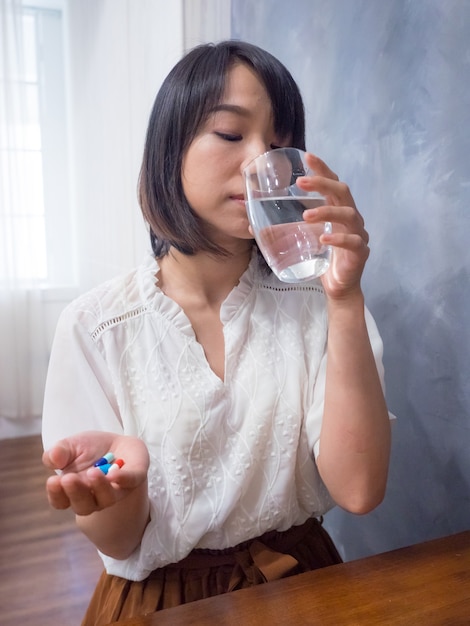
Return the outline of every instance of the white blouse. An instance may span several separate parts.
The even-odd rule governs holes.
[[[152,257],[131,273],[108,282],[75,300],[62,314],[58,324],[50,361],[43,415],[43,438],[46,449],[62,438],[81,431],[99,429],[142,437],[150,451],[149,487],[152,515],[139,548],[125,561],[101,555],[108,573],[139,581],[155,569],[182,559],[195,547],[218,549],[229,547],[272,530],[285,530],[314,516],[323,514],[334,505],[318,473],[315,460],[319,450],[325,384],[327,319],[324,294],[319,280],[297,285],[286,284],[264,273],[255,254],[248,268],[220,308],[225,340],[225,381],[220,380],[211,369],[183,310],[160,290],[155,282],[159,264]],[[370,313],[366,310],[366,319],[379,373],[383,382],[382,342]]]

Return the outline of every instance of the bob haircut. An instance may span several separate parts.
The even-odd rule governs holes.
[[[193,49],[176,64],[164,81],[158,93],[150,116],[139,180],[139,201],[145,220],[149,223],[152,249],[157,259],[165,256],[171,246],[188,255],[203,251],[218,255],[226,255],[227,251],[216,245],[204,234],[203,223],[193,211],[184,194],[181,178],[183,157],[199,130],[222,97],[228,71],[237,63],[245,64],[255,72],[266,89],[272,104],[275,132],[280,138],[287,139],[293,147],[305,150],[305,116],[303,102],[299,89],[292,76],[282,63],[269,53],[254,45],[233,40],[212,44],[203,44]]]

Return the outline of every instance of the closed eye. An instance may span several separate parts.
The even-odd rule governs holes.
[[[217,132],[215,134],[222,139],[226,141],[234,142],[239,141],[242,139],[242,135],[234,134]]]

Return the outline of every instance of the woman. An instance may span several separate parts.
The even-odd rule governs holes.
[[[307,157],[315,176],[303,178],[302,187],[324,194],[327,205],[304,213],[305,222],[332,221],[334,231],[321,239],[334,249],[332,266],[320,279],[298,286],[278,282],[263,262],[251,235],[244,204],[242,169],[256,155],[281,145],[304,149],[304,111],[299,90],[286,68],[266,51],[240,41],[196,47],[173,68],[157,96],[149,123],[140,181],[140,201],[151,235],[153,253],[141,267],[82,296],[65,310],[59,322],[50,363],[44,410],[45,466],[63,471],[47,480],[48,497],[54,508],[73,508],[80,528],[97,547],[106,567],[83,623],[96,626],[341,561],[321,522],[321,516],[335,504],[362,515],[381,503],[386,485],[390,443],[389,418],[382,389],[381,340],[365,305],[360,280],[369,253],[367,232],[347,186],[315,155]],[[126,461],[124,467],[107,475],[91,465],[109,450]]]

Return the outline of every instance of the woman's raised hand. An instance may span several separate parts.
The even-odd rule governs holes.
[[[348,186],[342,182],[338,178],[323,161],[314,155],[307,153],[307,163],[316,174],[311,177],[303,177],[297,181],[298,186],[306,190],[317,191],[325,197],[327,203],[319,208],[306,210],[303,215],[305,221],[309,223],[324,222],[332,222],[332,234],[323,234],[320,240],[325,245],[334,246],[331,268],[320,278],[328,296],[339,299],[343,298],[360,291],[360,282],[364,267],[369,255],[369,236],[364,226],[364,221],[356,206]]]

